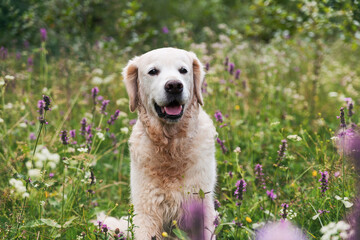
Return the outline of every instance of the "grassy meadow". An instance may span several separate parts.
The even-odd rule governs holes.
[[[332,223],[341,223],[351,214],[356,195],[356,171],[344,148],[341,133],[359,121],[359,91],[360,87],[359,48],[339,40],[332,43],[318,42],[302,37],[276,37],[268,44],[234,37],[230,34],[221,34],[210,41],[197,44],[188,39],[187,49],[195,52],[206,67],[206,80],[203,86],[204,108],[214,121],[218,134],[216,155],[218,179],[216,197],[219,202],[216,235],[218,239],[254,239],[254,234],[267,222],[286,219],[303,230],[308,239],[329,239],[321,229]],[[105,229],[92,222],[101,211],[112,217],[133,216],[129,199],[129,152],[127,142],[137,115],[129,111],[127,96],[121,75],[122,69],[134,54],[119,48],[110,40],[102,40],[92,47],[87,60],[70,51],[53,57],[47,46],[44,38],[40,45],[2,48],[0,58],[0,239],[132,239],[132,233],[114,236],[115,229]],[[242,196],[235,196],[236,184],[241,179],[246,182],[246,191],[240,190]],[[340,228],[333,236],[342,234],[341,240],[350,230]],[[340,107],[344,107],[345,128],[340,118]],[[129,222],[129,228],[137,228]],[[349,112],[350,102],[354,108]],[[174,232],[179,232],[174,224]]]

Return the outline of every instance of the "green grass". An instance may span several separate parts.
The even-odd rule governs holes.
[[[360,86],[358,63],[359,51],[342,42],[324,45],[320,72],[316,75],[313,43],[297,38],[285,40],[278,39],[266,45],[242,41],[238,45],[222,43],[224,48],[218,49],[208,42],[205,49],[192,47],[205,64],[208,60],[211,65],[206,77],[205,110],[214,120],[220,139],[224,141],[228,151],[224,154],[217,143],[218,181],[216,195],[221,204],[218,239],[250,239],[254,230],[252,224],[280,218],[281,203],[287,203],[296,216],[291,221],[303,229],[311,239],[319,239],[321,226],[344,219],[348,210],[335,196],[354,198],[356,176],[352,166],[337,150],[331,138],[335,136],[340,124],[337,118],[340,107],[347,106],[342,97],[351,97],[355,103],[355,114],[350,121],[358,123],[358,93]],[[127,96],[121,77],[121,70],[132,56],[104,49],[94,50],[89,60],[80,60],[74,53],[53,59],[43,43],[43,50],[34,47],[30,50],[10,49],[8,58],[0,61],[0,75],[7,83],[1,87],[0,122],[0,236],[4,239],[83,239],[102,239],[106,237],[90,220],[95,219],[98,212],[103,211],[114,217],[128,216],[129,202],[129,152],[127,142],[131,129],[129,121],[136,118],[136,114],[129,112]],[[40,126],[36,104],[43,94],[50,96],[52,110],[46,113],[47,125],[41,130],[37,152],[44,146],[52,153],[58,153],[61,158],[53,169],[49,166],[50,159],[38,168],[42,173],[29,183],[29,165],[38,161],[33,155],[36,140],[29,140],[31,132],[37,136]],[[90,153],[81,153],[77,149],[87,141],[80,133],[80,122],[85,116],[91,124],[94,136]],[[99,86],[99,94],[110,101],[105,115],[100,113],[100,102],[93,111],[91,88]],[[248,183],[240,209],[235,203],[235,183],[242,178]],[[77,145],[62,145],[59,131],[75,129]],[[12,177],[22,181],[30,196],[23,198],[9,182]],[[235,69],[241,69],[240,80],[230,75],[223,64],[227,56],[235,65]],[[320,171],[329,171],[329,188],[323,197],[320,190]],[[256,164],[262,164],[267,190],[263,189],[256,178],[254,168]],[[288,143],[285,158],[279,162],[277,152],[283,139],[287,139]],[[106,122],[117,108],[121,111],[120,116],[111,127]],[[217,110],[223,113],[224,123],[215,122],[214,114]],[[278,196],[273,202],[266,196],[266,191],[273,189]],[[318,210],[328,210],[316,220],[311,219]],[[96,176],[96,184],[90,184],[89,178],[91,171]],[[289,134],[301,136],[301,141],[288,139]],[[31,56],[34,60],[34,65],[29,67],[26,60]],[[96,75],[106,82],[93,84]],[[317,84],[316,96],[312,93],[314,79]],[[15,51],[21,51],[21,59],[15,60]],[[95,132],[102,132],[106,138],[102,141]],[[14,76],[15,80],[6,80],[6,75]],[[243,227],[236,227],[233,221],[241,223]],[[236,146],[241,148],[241,153],[235,153]],[[331,97],[330,92],[336,92],[338,97]],[[265,210],[270,211],[275,217],[266,214]],[[339,177],[334,176],[334,172],[341,172]],[[245,221],[248,216],[253,222]],[[54,173],[54,177],[49,177],[49,173]],[[231,170],[233,177],[228,176]]]

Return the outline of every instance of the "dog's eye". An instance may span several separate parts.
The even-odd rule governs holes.
[[[188,72],[187,69],[186,69],[183,67],[182,66],[179,70],[180,73],[182,74],[186,74]]]
[[[152,69],[147,73],[152,76],[153,76],[158,74],[159,72],[159,70],[155,68]]]

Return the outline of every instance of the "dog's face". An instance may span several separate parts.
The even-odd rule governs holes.
[[[124,81],[126,86],[130,101],[130,110],[135,111],[139,104],[143,104],[149,114],[151,114],[168,123],[178,122],[182,117],[184,113],[192,102],[193,97],[195,96],[199,104],[203,104],[201,93],[201,86],[204,76],[203,68],[200,62],[194,53],[183,50],[172,48],[161,48],[146,53],[129,61],[123,72]]]

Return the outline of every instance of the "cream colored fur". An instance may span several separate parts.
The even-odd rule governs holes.
[[[216,131],[212,121],[209,116],[205,113],[200,105],[203,101],[201,94],[201,87],[204,77],[203,67],[194,53],[172,48],[161,48],[130,60],[123,73],[124,81],[128,92],[131,112],[137,109],[139,118],[133,129],[129,140],[131,160],[131,200],[134,205],[135,215],[134,222],[137,227],[134,232],[137,240],[150,240],[153,235],[162,240],[161,232],[167,231],[173,219],[179,221],[182,216],[182,204],[189,199],[198,198],[197,194],[201,188],[204,192],[209,192],[205,197],[204,201],[206,213],[205,218],[206,235],[205,239],[209,239],[214,229],[213,224],[215,213],[213,201],[214,189],[216,182],[215,140]],[[183,96],[184,114],[178,122],[170,122],[159,118],[154,108],[154,101],[160,105],[167,100],[164,88],[166,81],[175,79],[181,81],[184,86]],[[160,74],[155,77],[148,74],[149,70],[155,67],[160,69]],[[181,66],[188,69],[188,74],[180,74],[178,70]]]

